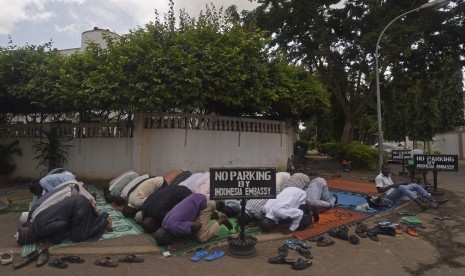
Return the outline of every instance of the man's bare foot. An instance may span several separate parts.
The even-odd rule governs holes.
[[[211,218],[213,220],[218,220],[219,218],[219,213],[216,209],[213,213],[212,211]]]
[[[107,224],[106,230],[109,232],[113,232],[112,220],[110,216],[107,216],[108,226]]]
[[[226,214],[221,214],[221,215],[218,220],[218,223],[221,225],[222,224],[226,226],[229,230],[232,230],[233,228],[233,226],[229,220]]]
[[[191,225],[191,233],[196,233],[200,230],[202,226],[201,223],[197,222],[192,222]]]

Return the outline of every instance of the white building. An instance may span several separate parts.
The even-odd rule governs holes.
[[[79,48],[75,48],[59,50],[58,51],[63,54],[69,56],[73,53],[76,52],[81,52],[85,51],[90,42],[93,42],[98,44],[103,48],[107,48],[107,42],[106,40],[108,37],[113,38],[117,38],[120,36],[119,35],[113,32],[112,32],[108,29],[101,29],[95,26],[93,30],[86,31],[82,33],[81,40],[81,45]]]

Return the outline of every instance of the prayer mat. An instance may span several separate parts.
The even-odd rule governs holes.
[[[357,212],[349,210],[341,209],[337,207],[324,212],[319,214],[319,221],[311,224],[310,226],[303,230],[298,230],[293,233],[294,237],[300,239],[305,240],[317,235],[322,234],[329,230],[340,226],[349,224],[354,223],[360,221],[369,217],[369,215],[364,214]]]
[[[107,212],[112,219],[113,227],[113,232],[105,232],[99,240],[104,240],[117,238],[127,236],[140,235],[138,234],[144,233],[143,229],[132,219],[125,218],[120,211],[117,210],[105,201],[103,194],[103,192],[93,185],[87,185],[90,193],[97,193],[97,197],[96,201],[97,209],[101,212]],[[33,244],[25,245],[22,248],[22,256],[24,256],[38,248],[38,243]],[[70,246],[71,245],[77,244],[69,240],[66,240],[61,243],[57,245],[53,246],[54,248]],[[34,197],[33,202],[36,201]]]
[[[356,192],[358,193],[365,194],[369,195],[378,194],[375,183],[365,182],[355,181],[340,179],[326,179],[329,189],[344,191]]]
[[[366,194],[364,194],[353,192],[343,191],[330,189],[330,195],[332,198],[332,194],[336,194],[338,197],[338,202],[337,207],[341,209],[349,210],[359,212],[371,216],[393,211],[395,209],[400,206],[409,201],[410,200],[400,200],[394,203],[384,206],[377,208],[370,208],[366,200]]]
[[[160,246],[160,252],[164,257],[175,256],[185,254],[196,250],[210,247],[210,246],[224,242],[233,234],[239,232],[234,230],[229,231],[224,225],[221,225],[221,230],[217,235],[206,242],[202,243],[192,239],[187,242],[181,247],[175,250],[169,250],[168,247],[164,247]],[[257,226],[255,227],[245,228],[245,235],[252,235],[257,234],[261,232],[261,226]],[[237,218],[229,218],[230,221],[233,225],[233,229],[239,229]],[[156,244],[156,242],[152,235],[148,235],[151,240]],[[215,221],[211,221],[212,224]]]

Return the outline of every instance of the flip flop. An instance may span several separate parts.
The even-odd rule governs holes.
[[[439,220],[449,220],[451,219],[447,216],[436,216],[438,217],[434,217],[434,219]]]
[[[1,265],[5,265],[9,264],[13,262],[13,252],[11,251],[0,252]]]
[[[99,266],[110,267],[114,267],[118,266],[118,263],[114,262],[111,258],[107,256],[96,260],[95,263],[95,264]]]
[[[379,237],[378,237],[377,233],[370,231],[366,231],[366,233],[367,237],[368,237],[373,241],[377,242],[379,241]]]
[[[213,251],[211,254],[206,257],[205,258],[206,261],[212,261],[222,257],[226,254],[225,253],[224,251]]]
[[[349,238],[350,243],[354,245],[358,245],[359,243],[359,239],[358,237],[354,235],[350,235]]]
[[[131,255],[127,255],[119,259],[119,262],[130,263],[140,263],[144,262],[144,259],[140,257],[135,256],[137,255],[129,254]]]
[[[419,236],[415,229],[411,228],[412,227],[407,227],[403,230],[407,233],[412,236],[417,237]]]
[[[302,247],[298,247],[297,249],[298,253],[302,255],[306,259],[313,259],[313,255],[311,253],[308,249]]]
[[[71,256],[67,256],[61,257],[62,260],[66,262],[73,263],[84,263],[85,261],[85,260],[76,255],[69,255]]]
[[[284,245],[282,247],[281,245],[278,249],[278,253],[280,256],[284,256],[285,258],[288,254],[288,247]]]
[[[285,245],[291,249],[297,249],[297,246],[300,246],[307,249],[311,248],[311,245],[301,240],[297,239],[292,239],[294,240],[285,240]]]
[[[304,260],[306,259],[299,258],[297,261],[292,264],[291,268],[297,270],[302,270],[307,268],[311,266],[312,265],[312,261]]]
[[[416,214],[417,213],[407,212],[398,212],[397,215],[404,216],[415,216]]]
[[[195,255],[191,257],[191,261],[193,262],[197,262],[201,259],[205,257],[209,254],[207,251],[198,251],[194,254]]]
[[[286,259],[285,256],[277,256],[275,257],[269,258],[268,261],[270,264],[293,264],[293,262],[289,260]]]
[[[317,242],[317,246],[322,247],[330,246],[336,243],[331,239],[323,236],[319,237],[321,238],[318,238]]]
[[[408,216],[404,216],[403,218],[402,216],[402,220],[406,222],[413,223],[423,224],[421,223],[423,222],[419,219],[415,217]]]
[[[61,258],[54,258],[54,259],[48,262],[48,265],[52,267],[63,269],[67,268],[68,266],[68,264],[64,262]]]

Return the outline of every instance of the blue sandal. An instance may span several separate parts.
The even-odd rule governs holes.
[[[197,262],[201,259],[208,255],[209,253],[206,251],[197,251],[194,256],[191,257],[191,261],[193,262]]]
[[[301,240],[295,239],[291,240],[285,240],[285,245],[291,249],[297,249],[297,246],[303,247],[303,248],[307,249],[311,248],[311,245]]]
[[[212,261],[222,257],[225,255],[224,251],[214,251],[204,259],[207,261]]]

